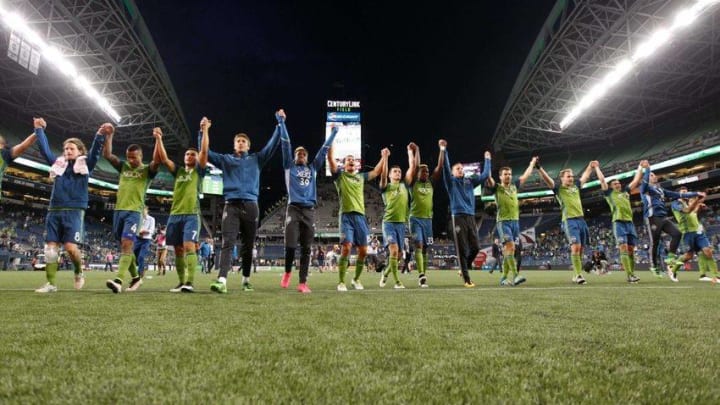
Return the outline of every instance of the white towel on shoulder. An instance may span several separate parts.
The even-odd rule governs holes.
[[[58,176],[62,176],[66,170],[68,162],[62,155],[56,159],[50,170],[50,178],[53,179]],[[86,160],[87,156],[83,155],[78,157],[75,161],[75,163],[73,166],[73,171],[78,174],[86,175],[89,174],[89,169],[88,169]]]

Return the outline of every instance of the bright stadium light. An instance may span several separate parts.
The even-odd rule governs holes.
[[[79,74],[75,66],[62,53],[59,49],[47,43],[38,33],[31,29],[24,18],[17,13],[9,11],[0,2],[0,17],[7,27],[12,31],[17,33],[23,40],[39,49],[45,59],[57,69],[71,80],[81,90],[101,108],[101,110],[111,117],[116,123],[120,122],[122,117],[113,109],[109,101],[98,92],[85,77]]]
[[[714,5],[720,2],[720,0],[699,0],[690,7],[682,10],[677,13],[670,27],[658,29],[644,42],[637,46],[630,59],[625,59],[617,65],[597,84],[590,89],[560,122],[560,131],[564,130],[570,125],[589,107],[605,95],[609,89],[618,83],[636,66],[656,52],[661,47],[669,42],[675,32],[690,25],[704,12]]]

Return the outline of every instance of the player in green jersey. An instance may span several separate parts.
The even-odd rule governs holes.
[[[13,161],[35,143],[37,139],[37,137],[34,132],[28,136],[20,143],[12,147],[8,146],[4,136],[0,135],[0,190],[1,188],[1,181],[9,163]]]
[[[596,175],[601,184],[602,189],[606,200],[611,209],[613,226],[613,231],[617,245],[620,251],[621,262],[627,276],[628,283],[636,283],[641,280],[634,274],[635,264],[634,254],[636,243],[639,241],[633,221],[633,217],[632,208],[630,202],[630,194],[632,190],[639,186],[643,175],[643,166],[641,162],[632,181],[623,189],[619,179],[612,179],[609,184],[601,170],[599,163],[594,166]]]
[[[713,248],[696,213],[706,207],[704,203],[706,193],[697,193],[697,196],[687,199],[679,199],[673,202],[671,206],[674,215],[678,223],[678,227],[683,234],[682,238],[688,249],[685,255],[679,257],[673,264],[670,270],[671,274],[671,280],[677,281],[677,272],[684,263],[692,259],[693,255],[697,253],[700,277],[700,281],[712,281],[713,285],[719,282],[717,264],[713,255]],[[679,190],[680,193],[688,193],[688,189],[682,186]],[[713,277],[706,276],[709,272]]]
[[[107,280],[106,285],[113,293],[120,293],[123,288],[123,279],[129,270],[132,279],[126,290],[131,291],[137,290],[142,282],[137,269],[135,256],[133,250],[135,240],[142,224],[142,212],[145,206],[145,197],[148,186],[157,173],[159,161],[153,160],[149,165],[142,162],[143,155],[141,146],[134,144],[128,145],[124,161],[112,153],[112,147],[113,133],[106,137],[106,142],[103,149],[103,155],[119,173],[119,181],[115,209],[113,219],[113,234],[120,243],[120,257],[118,267],[118,274],[115,279]],[[157,138],[155,146],[157,149]],[[157,155],[154,151],[153,156]]]
[[[498,172],[500,182],[496,183],[492,176],[488,178],[488,190],[490,194],[494,195],[497,208],[496,228],[499,236],[503,243],[503,275],[500,281],[500,285],[518,285],[526,281],[524,277],[519,275],[515,258],[515,250],[520,238],[518,190],[523,186],[531,174],[538,160],[537,156],[533,157],[525,172],[516,180],[512,181],[512,169],[508,167],[501,167]],[[508,275],[512,272],[512,277],[508,280]]]
[[[339,215],[340,225],[340,240],[342,247],[341,253],[338,263],[339,283],[336,290],[343,292],[348,291],[345,282],[345,277],[349,263],[349,258],[352,247],[357,245],[356,271],[351,283],[356,290],[364,290],[363,286],[359,280],[363,270],[370,232],[365,215],[364,190],[364,183],[372,180],[381,174],[383,160],[387,160],[389,153],[387,147],[381,151],[381,159],[371,171],[359,173],[360,166],[355,160],[354,156],[349,155],[344,158],[344,164],[341,170],[333,156],[333,147],[328,152],[328,159],[330,170],[333,175],[339,198],[340,211]]]
[[[409,158],[415,161],[414,167],[417,169],[411,173],[410,188],[410,196],[411,200],[410,211],[410,230],[413,235],[415,247],[414,255],[418,272],[418,281],[421,288],[428,288],[426,272],[428,267],[428,247],[433,244],[433,229],[432,225],[433,211],[433,199],[434,191],[433,182],[439,181],[442,175],[442,168],[444,156],[443,151],[439,153],[438,163],[431,176],[428,165],[421,163],[421,157],[419,149],[414,143],[412,149],[408,150]]]
[[[574,273],[573,282],[577,284],[585,284],[586,282],[582,274],[582,259],[583,247],[589,243],[589,231],[584,216],[580,193],[582,186],[586,183],[590,176],[593,166],[597,161],[590,162],[584,171],[580,179],[576,180],[572,169],[565,169],[561,170],[559,175],[561,183],[556,185],[556,183],[540,165],[538,160],[537,167],[543,180],[553,192],[557,201],[560,205],[562,213],[563,230],[571,247],[571,253],[572,265]]]
[[[388,160],[383,158],[382,173],[380,179],[380,187],[385,208],[382,225],[384,245],[389,250],[388,267],[382,274],[379,285],[384,287],[391,272],[395,282],[395,289],[405,289],[398,276],[398,270],[399,252],[404,250],[405,230],[408,219],[408,212],[409,194],[407,186],[411,184],[416,162],[413,150],[417,147],[413,142],[407,146],[409,167],[402,182],[402,172],[400,166],[394,166],[388,170]]]
[[[179,284],[169,292],[193,292],[194,276],[198,262],[196,250],[196,245],[199,241],[200,225],[200,202],[199,197],[208,159],[209,139],[208,132],[212,122],[204,116],[200,123],[202,137],[199,151],[194,148],[188,148],[184,155],[184,165],[180,167],[169,159],[162,140],[162,132],[158,127],[153,131],[157,142],[156,154],[155,159],[163,163],[175,178],[173,194],[173,200],[167,224],[167,243],[174,246],[176,270],[179,278]]]

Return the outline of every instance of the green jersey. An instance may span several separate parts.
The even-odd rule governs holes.
[[[173,175],[175,179],[173,194],[173,200],[170,215],[179,215],[200,214],[200,202],[199,198],[201,190],[202,182],[206,170],[197,166],[193,169],[188,170],[184,167],[177,167]]]
[[[432,183],[430,180],[422,182],[418,180],[411,186],[411,195],[410,216],[414,218],[428,219],[432,219],[433,215],[433,195],[434,191]]]
[[[518,190],[520,186],[519,178],[507,186],[505,186],[500,183],[496,183],[494,187],[490,189],[491,193],[495,196],[495,200],[497,205],[497,222],[504,221],[519,220],[519,211]]]
[[[121,210],[142,212],[145,205],[145,197],[147,189],[156,172],[150,170],[150,165],[142,164],[136,168],[132,168],[127,161],[121,161],[118,170],[120,174],[115,210]]]
[[[368,178],[368,173],[360,173],[352,174],[342,171],[336,175],[335,184],[339,196],[340,214],[353,212],[365,215],[364,192],[364,184]]]
[[[580,194],[580,181],[576,180],[574,185],[567,187],[557,184],[553,190],[557,200],[560,205],[562,213],[562,220],[564,221],[570,218],[580,218],[584,217]]]
[[[406,223],[408,218],[408,210],[409,194],[407,188],[404,183],[399,182],[397,183],[388,183],[384,190],[382,192],[382,196],[385,207],[385,211],[382,222]]]
[[[688,213],[682,211],[688,207],[686,202],[682,200],[676,200],[671,206],[678,225],[679,230],[683,233],[703,231],[698,218],[696,212],[692,212]]]
[[[612,214],[612,221],[615,222],[617,221],[632,222],[633,218],[632,209],[630,202],[630,196],[629,191],[627,188],[623,191],[618,192],[610,188],[604,192],[606,201],[610,207]]]
[[[9,162],[12,161],[11,149],[7,148],[2,148],[0,151],[0,191],[1,189],[2,183],[1,181]]]

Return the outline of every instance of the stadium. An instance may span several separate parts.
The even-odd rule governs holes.
[[[228,51],[219,39],[188,23],[187,34],[163,18],[164,6],[114,0],[68,1],[0,0],[0,134],[4,140],[0,235],[0,303],[2,308],[0,403],[369,403],[718,403],[717,270],[720,230],[720,3],[714,0],[553,1],[523,4],[516,34],[527,46],[509,46],[499,56],[515,53],[510,88],[484,88],[499,114],[434,110],[452,125],[411,126],[427,112],[414,104],[412,119],[367,87],[336,82],[325,54],[308,46],[322,36],[314,31],[300,31],[307,38],[264,37],[251,44],[239,39],[278,16],[285,34],[317,12],[284,5],[243,6],[249,27],[222,6],[210,5],[238,35],[242,63],[224,55],[237,73],[209,63],[180,64],[172,52],[186,52],[193,60]],[[389,161],[418,176],[420,157],[435,178],[426,243],[419,239],[411,218],[402,220],[403,241],[389,238],[386,186]],[[426,103],[433,83],[403,60],[411,55],[390,38],[432,15],[431,8],[385,10],[366,4],[362,17],[390,49],[414,90],[403,90],[397,77],[387,91]],[[470,194],[472,214],[459,210],[447,155],[464,164],[460,179],[481,178],[484,150],[491,154],[493,182],[508,168],[518,179],[517,239],[504,239],[506,210],[498,186],[485,181],[458,180]],[[135,147],[140,148],[141,169],[158,170],[144,182],[138,213],[145,207],[155,223],[145,232],[117,228],[118,212],[127,211],[123,173]],[[311,158],[332,146],[330,164],[321,153],[311,207],[297,203],[290,178],[300,148]],[[613,205],[606,183],[637,184],[629,192],[629,219],[636,231],[633,256],[619,241]],[[360,209],[347,210],[347,189],[332,162],[359,165],[368,180],[357,195]],[[654,225],[648,180],[652,177],[673,228],[708,239],[704,246]],[[233,166],[243,156],[258,156],[258,178],[242,177],[239,188],[255,186],[255,195],[232,194]],[[203,112],[227,95],[214,94],[213,80],[263,106]],[[289,226],[305,208],[313,212],[311,241],[288,250]],[[57,165],[75,136],[88,146],[89,173]],[[56,205],[69,176],[84,176],[87,198],[82,207]],[[83,238],[54,238],[51,218],[77,210]],[[486,12],[464,5],[453,15],[437,13],[450,38],[477,26],[446,21]],[[464,47],[432,39],[418,28],[416,49],[443,54]],[[576,174],[579,218],[561,195],[566,168]],[[315,18],[347,18],[346,38],[321,38],[337,49],[359,25],[344,7]],[[346,218],[361,211],[368,241],[349,243]],[[177,216],[197,216],[191,240],[170,237]],[[190,198],[178,191],[179,173],[192,176],[191,166],[204,169]],[[486,136],[461,136],[457,115],[495,130]],[[183,1],[168,19],[213,20]],[[310,66],[285,79],[265,58],[281,64],[297,59]],[[295,91],[316,76],[330,84],[307,101]],[[479,251],[459,238],[461,214],[467,217]],[[578,218],[587,224],[587,241],[577,242],[567,225]],[[239,232],[226,232],[229,209],[238,209]],[[257,209],[248,241],[245,219],[247,204]],[[337,132],[356,143],[347,151],[332,142]],[[476,93],[470,79],[466,88],[443,86],[447,94]],[[145,239],[141,260],[124,244]],[[383,31],[408,12],[410,18],[394,31]],[[246,120],[249,136],[226,123]],[[177,211],[178,202],[194,199],[192,211]],[[481,66],[497,64],[490,54],[477,56]],[[295,139],[296,129],[325,135]],[[274,41],[287,41],[294,50],[281,53]],[[236,149],[244,136],[251,151]],[[690,194],[668,197],[683,186]],[[191,151],[200,166],[186,163]],[[510,14],[513,8],[487,11]]]

